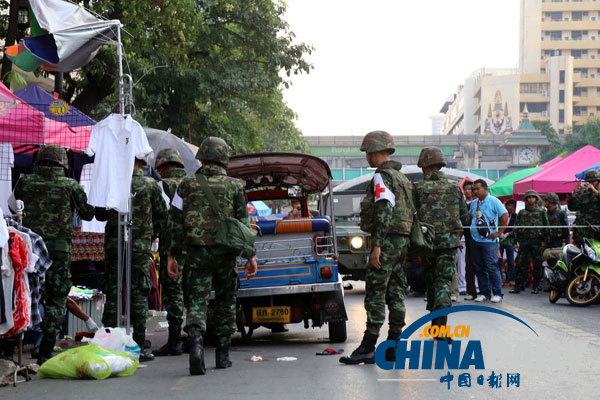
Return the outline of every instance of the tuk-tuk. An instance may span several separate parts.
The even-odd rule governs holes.
[[[327,323],[330,342],[344,342],[346,338],[346,323],[347,317],[343,297],[343,287],[338,268],[333,209],[331,203],[328,208],[330,214],[321,214],[325,210],[323,192],[332,188],[332,176],[329,167],[323,160],[310,155],[294,153],[261,153],[231,157],[227,169],[228,175],[243,180],[249,203],[261,201],[272,205],[274,209],[293,202],[298,208],[295,213],[272,215],[267,217],[253,216],[251,226],[257,231],[256,250],[259,264],[256,276],[251,279],[245,277],[241,266],[246,260],[240,260],[239,274],[240,286],[238,293],[238,328],[246,338],[251,336],[254,329],[262,326],[278,331],[286,324],[303,322],[305,328],[322,326]],[[309,210],[309,204],[315,204],[315,210]]]

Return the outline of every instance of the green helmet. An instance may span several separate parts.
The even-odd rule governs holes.
[[[179,167],[184,168],[184,164],[182,159],[178,151],[174,148],[166,148],[159,151],[156,158],[155,163],[155,168],[158,169],[165,164],[170,163],[177,164]]]
[[[585,173],[585,181],[587,181],[600,180],[600,171],[596,170],[590,170]]]
[[[531,189],[527,191],[524,196],[524,199],[527,199],[529,197],[534,197],[539,198],[539,195],[535,190]]]
[[[395,147],[394,143],[393,138],[390,134],[384,131],[372,131],[365,136],[361,145],[360,150],[367,153],[374,153],[383,151],[387,150],[392,155],[395,151]]]
[[[557,194],[555,193],[549,193],[545,195],[544,194],[544,198],[550,203],[557,204],[559,203],[559,198]]]
[[[437,147],[425,147],[421,150],[418,161],[417,166],[421,168],[436,165],[441,165],[445,167],[447,164],[444,155],[441,150]]]
[[[62,147],[58,145],[53,144],[49,144],[41,147],[37,155],[36,164],[43,162],[49,162],[57,164],[65,168],[68,168],[68,163],[67,154],[66,150]]]
[[[196,158],[201,161],[204,162],[210,161],[219,163],[225,165],[228,163],[229,159],[230,148],[228,144],[222,139],[217,137],[209,137],[203,140],[197,153]]]

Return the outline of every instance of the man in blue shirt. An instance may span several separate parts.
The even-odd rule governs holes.
[[[488,194],[488,185],[482,178],[474,182],[473,190],[476,198],[470,205],[472,246],[471,250],[472,260],[477,278],[480,293],[474,301],[481,302],[489,299],[495,303],[502,301],[502,280],[498,260],[499,238],[503,233],[509,217],[507,210],[499,199]]]

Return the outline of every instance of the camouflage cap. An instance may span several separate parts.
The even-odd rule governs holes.
[[[197,159],[203,162],[210,161],[219,163],[225,165],[228,163],[229,159],[230,148],[228,144],[222,139],[217,137],[209,137],[204,139],[201,144],[196,156]]]
[[[544,199],[551,203],[556,204],[560,203],[559,202],[559,198],[557,194],[555,193],[549,193],[544,195]]]
[[[392,155],[395,151],[395,145],[392,136],[388,133],[384,131],[372,131],[365,136],[361,145],[360,150],[367,153],[374,153],[383,151],[387,150]]]
[[[585,181],[587,181],[600,180],[600,171],[596,170],[590,170],[585,173]]]
[[[67,154],[66,150],[62,147],[58,145],[53,144],[49,144],[41,147],[37,155],[36,164],[43,162],[49,162],[54,163],[68,169],[68,163]]]
[[[539,198],[539,195],[535,190],[531,189],[527,191],[524,196],[524,199],[527,199],[529,197],[534,197]]]
[[[165,164],[170,163],[176,164],[183,169],[184,164],[182,159],[178,151],[174,148],[166,148],[159,151],[156,158],[155,163],[155,168],[158,169]]]
[[[433,147],[425,147],[421,150],[418,161],[417,166],[421,168],[427,167],[435,165],[441,165],[445,167],[447,164],[443,152],[437,147],[431,146]]]

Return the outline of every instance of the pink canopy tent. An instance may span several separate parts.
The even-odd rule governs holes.
[[[554,163],[549,167],[543,167],[544,169],[528,177],[514,183],[513,190],[513,197],[517,198],[522,197],[525,192],[531,189],[535,190],[539,193],[552,193],[563,194],[572,192],[576,184],[575,179],[576,174],[586,168],[600,162],[600,150],[590,145],[588,145]]]
[[[539,168],[546,169],[554,165],[563,160],[563,157],[558,156],[538,166],[541,167]]]
[[[0,82],[0,143],[27,144],[39,145],[44,144],[56,144],[80,152],[86,149],[90,139],[92,126],[71,127],[66,123],[46,118],[42,112],[23,102],[4,85]]]

